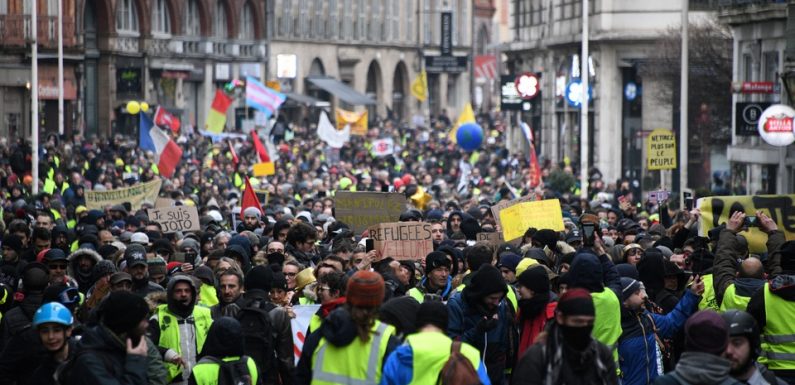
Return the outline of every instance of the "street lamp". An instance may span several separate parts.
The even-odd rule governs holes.
[[[795,69],[790,69],[780,75],[783,84],[787,93],[787,96],[791,105],[795,105]]]

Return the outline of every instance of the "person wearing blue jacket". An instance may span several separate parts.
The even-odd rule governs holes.
[[[514,316],[510,305],[506,299],[507,289],[499,269],[489,264],[482,266],[472,277],[470,284],[465,287],[463,291],[455,293],[447,303],[449,318],[448,334],[450,338],[472,345],[479,351],[486,368],[492,384],[501,385],[506,383],[505,370],[511,367],[516,355],[518,337],[514,323]]]
[[[450,358],[453,341],[446,334],[449,322],[448,311],[444,304],[438,301],[426,301],[420,305],[416,317],[415,325],[418,332],[407,337],[405,343],[397,348],[389,356],[384,366],[380,385],[432,384],[436,382],[444,366]],[[466,343],[461,343],[460,352],[473,366],[477,372],[481,384],[490,385],[491,383],[484,365],[481,360],[478,350]]]
[[[622,308],[621,315],[622,333],[618,342],[618,352],[623,385],[644,385],[651,384],[662,372],[662,360],[660,348],[657,342],[657,338],[672,338],[675,333],[683,328],[687,318],[696,311],[704,289],[704,283],[698,280],[688,289],[672,311],[665,315],[655,314],[646,309],[647,295],[641,282],[630,277],[621,277],[622,289]]]

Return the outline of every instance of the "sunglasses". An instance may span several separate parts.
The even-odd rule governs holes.
[[[67,268],[67,264],[48,264],[48,268],[51,270],[66,270]]]
[[[58,296],[58,302],[59,302],[65,305],[72,304],[79,302],[80,297],[78,289],[70,287],[61,292]]]

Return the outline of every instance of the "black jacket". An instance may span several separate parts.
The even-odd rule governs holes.
[[[126,342],[122,342],[116,335],[102,325],[86,329],[77,346],[72,367],[67,376],[67,383],[71,385],[96,385],[147,384],[147,357],[139,355],[127,355],[126,350]]]

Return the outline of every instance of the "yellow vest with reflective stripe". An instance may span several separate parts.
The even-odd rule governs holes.
[[[192,373],[197,385],[217,385],[219,377],[220,364],[207,360],[203,359],[192,368]],[[251,380],[251,384],[257,384],[258,372],[256,364],[252,358],[249,356],[246,362]],[[240,357],[234,356],[222,358],[222,361],[227,362],[240,360]]]
[[[765,365],[771,370],[795,370],[795,321],[795,302],[791,302],[771,293],[769,287],[769,283],[765,283],[764,289],[764,306],[766,314],[766,323],[762,333],[761,354],[758,359],[759,363]]]
[[[218,304],[219,302],[216,289],[211,285],[206,284],[202,282],[200,289],[199,305],[205,307],[209,308]]]
[[[328,343],[325,337],[321,339],[316,349],[312,354],[312,385],[325,385],[340,384],[355,385],[378,384],[381,379],[381,371],[389,339],[394,333],[395,329],[391,326],[376,320],[371,330],[370,340],[363,342],[358,336],[348,346],[338,347]]]
[[[698,305],[698,309],[701,310],[710,309],[716,311],[716,312],[720,310],[716,299],[713,281],[713,274],[708,274],[701,277],[704,284],[704,292],[701,300]]]
[[[170,349],[182,355],[180,344],[179,326],[176,316],[168,310],[167,304],[162,304],[157,307],[158,322],[160,327],[160,338],[157,344],[161,347]],[[199,306],[194,306],[192,315],[195,328],[196,344],[196,348],[197,356],[201,351],[212,321],[210,310]],[[166,368],[168,372],[168,382],[170,382],[182,373],[181,367],[169,362],[164,362]]]
[[[736,289],[735,284],[731,283],[726,289],[720,307],[720,311],[724,312],[728,310],[733,309],[745,311],[750,300],[750,297],[742,296],[736,294]]]
[[[317,330],[322,326],[323,320],[319,315],[315,314],[314,313],[310,319],[309,328],[308,326],[307,334],[311,333]]]
[[[412,377],[410,384],[435,384],[439,376],[439,374],[451,355],[452,339],[441,333],[435,332],[424,332],[411,335],[406,338],[406,342],[412,347],[413,362]],[[478,350],[466,343],[461,343],[461,354],[468,359],[476,370],[480,365],[480,354]]]
[[[610,288],[604,288],[602,292],[592,292],[591,296],[593,300],[595,311],[595,315],[594,326],[592,332],[592,337],[598,341],[608,346],[613,353],[614,359],[618,362],[617,348],[616,344],[622,333],[621,320],[621,304],[615,293]]]
[[[424,303],[424,293],[421,292],[418,288],[414,287],[407,292],[407,294],[416,300],[420,303]]]

